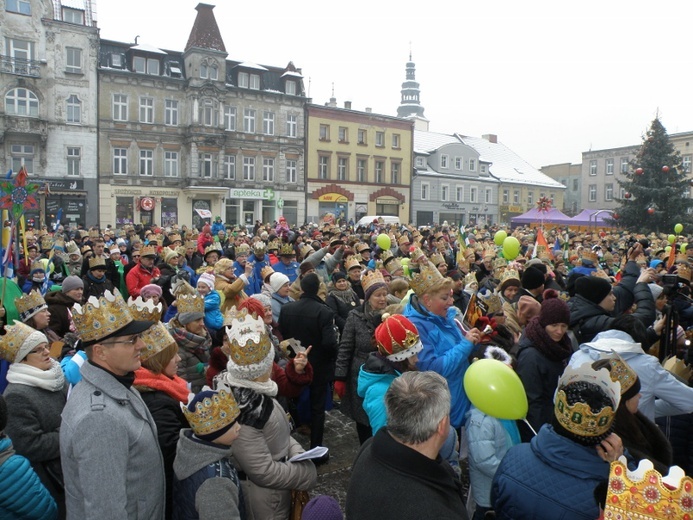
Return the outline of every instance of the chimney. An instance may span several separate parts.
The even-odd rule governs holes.
[[[485,134],[481,137],[491,143],[497,144],[498,143],[498,139],[496,134]]]
[[[347,109],[351,109],[352,107],[352,102],[350,101],[345,101],[344,104],[344,108]]]
[[[370,107],[366,107],[365,110],[366,113],[372,113],[372,108]]]

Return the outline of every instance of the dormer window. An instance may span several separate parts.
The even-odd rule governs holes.
[[[238,81],[239,87],[252,89],[253,90],[260,90],[260,76],[257,74],[253,74],[246,72],[239,72]]]
[[[133,72],[141,73],[142,74],[159,75],[159,60],[152,58],[147,58],[140,56],[133,56]]]
[[[182,76],[182,70],[179,62],[175,61],[170,61],[168,65],[169,76],[175,78],[181,78]]]
[[[287,95],[296,95],[297,90],[296,86],[296,82],[292,80],[287,80],[286,82],[286,86],[285,90]]]
[[[66,7],[62,7],[62,18],[64,22],[81,25],[84,25],[84,12],[85,11]]]
[[[118,53],[111,53],[109,56],[109,63],[110,67],[120,69],[125,68],[125,55]]]

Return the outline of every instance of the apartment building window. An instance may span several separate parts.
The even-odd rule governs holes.
[[[325,125],[321,124],[319,127],[319,139],[322,141],[329,141],[330,138],[329,125]]]
[[[518,190],[514,190],[513,193],[513,203],[514,205],[518,205],[520,202],[520,191]]]
[[[170,126],[178,126],[178,101],[174,100],[167,99],[165,102],[165,125]]]
[[[67,176],[79,176],[81,171],[81,148],[77,147],[67,147]]]
[[[263,113],[263,133],[266,135],[274,135],[274,131],[275,115],[273,112],[265,111]]]
[[[384,147],[385,136],[384,132],[376,132],[376,140],[375,145],[378,147]]]
[[[82,10],[63,7],[62,10],[62,18],[64,22],[81,25],[84,25],[84,11]]]
[[[273,158],[263,158],[263,181],[268,182],[274,182],[274,166],[275,162]]]
[[[470,187],[470,202],[473,203],[477,203],[478,201],[478,188],[476,187]]]
[[[200,68],[200,79],[209,79],[214,81],[218,79],[218,68],[216,64],[201,63]]]
[[[135,56],[133,59],[133,71],[137,73],[153,75],[159,75],[159,66],[160,64],[158,59],[148,58],[143,57],[139,56]]]
[[[348,158],[342,157],[338,157],[338,163],[337,180],[343,181],[347,180],[348,172]]]
[[[508,189],[504,189],[503,191],[502,198],[503,204],[509,204],[509,191]]]
[[[288,95],[296,95],[297,90],[296,86],[296,82],[291,80],[287,80],[285,84],[285,93]]]
[[[80,48],[70,47],[66,47],[66,72],[73,73],[81,73],[82,69],[82,51]]]
[[[382,184],[383,182],[383,176],[384,162],[382,161],[376,161],[375,164],[375,183],[378,184]]]
[[[607,183],[609,184],[605,184],[605,191],[604,200],[608,202],[613,200],[613,184],[611,183]]]
[[[202,100],[199,107],[199,121],[203,126],[214,127],[218,126],[218,102],[215,100],[207,98]]]
[[[294,184],[297,182],[297,160],[286,160],[286,182]]]
[[[463,158],[461,157],[455,157],[454,162],[456,171],[457,170],[462,170],[463,168]]]
[[[260,90],[260,76],[256,74],[250,74],[246,72],[239,72],[238,79],[239,87],[252,89],[255,90]]]
[[[448,201],[449,199],[449,185],[443,184],[441,186],[440,196],[440,200],[443,201]]]
[[[244,157],[243,162],[243,180],[248,181],[255,181],[255,158],[251,157]]]
[[[66,123],[77,124],[81,123],[81,102],[77,96],[73,94],[68,97],[66,101]]]
[[[481,165],[480,166],[480,173],[485,174],[487,173],[487,165],[483,164]]]
[[[367,161],[364,159],[357,159],[357,182],[362,183],[367,182]]]
[[[416,167],[419,168],[425,168],[426,166],[426,161],[425,157],[416,157],[415,162]]]
[[[469,171],[472,172],[476,171],[476,160],[474,159],[469,159]]]
[[[153,98],[147,97],[141,97],[139,107],[139,121],[142,123],[153,123],[154,117],[154,102]]]
[[[246,108],[244,111],[244,132],[249,133],[255,133],[255,127],[256,109],[250,109]]]
[[[590,160],[589,167],[589,175],[594,176],[598,175],[597,174],[597,160]]]
[[[318,175],[319,179],[329,179],[329,156],[319,156]]]
[[[113,94],[113,105],[112,109],[114,121],[128,121],[128,98],[126,95],[118,94]]]
[[[127,149],[123,148],[113,148],[113,175],[127,175],[128,171],[127,164]]]
[[[534,202],[534,193],[530,191],[527,195],[527,201],[528,205],[532,205]]]
[[[35,48],[34,42],[25,40],[10,38],[5,38],[6,48],[6,55],[14,59],[11,71],[12,73],[21,75],[38,76],[38,71],[34,71],[30,66],[28,62],[34,60],[35,54],[34,52]]]
[[[464,194],[464,190],[463,186],[457,186],[456,189],[456,202],[463,202]]]
[[[140,150],[139,174],[142,176],[153,176],[153,150]]]
[[[606,175],[613,175],[614,173],[614,160],[613,158],[609,158],[607,159],[606,160]]]
[[[443,168],[448,168],[449,156],[447,155],[441,155],[440,158],[440,167]]]
[[[203,178],[213,178],[217,177],[216,172],[216,155],[211,153],[201,153],[198,155],[199,167],[199,176]]]
[[[164,151],[164,173],[165,177],[179,177],[179,155],[177,151]]]
[[[31,15],[31,4],[29,0],[6,0],[6,11],[11,12],[27,15]]]
[[[287,116],[286,127],[286,133],[288,137],[297,137],[297,121],[298,117],[294,114],[290,114]]]
[[[23,88],[16,88],[9,91],[5,97],[5,112],[9,115],[37,117],[39,113],[39,101],[37,96],[30,90]]]
[[[573,179],[573,191],[578,191],[579,187],[579,179]]]
[[[486,188],[485,190],[485,194],[484,203],[487,204],[491,204],[492,192],[491,188]]]
[[[400,184],[400,163],[396,162],[392,162],[391,165],[391,184],[396,185],[396,184]]]
[[[629,159],[626,157],[622,157],[620,160],[620,172],[624,174],[628,173],[629,169]]]
[[[686,155],[682,157],[682,168],[684,173],[689,173],[691,172],[691,168],[692,156],[690,155]]]
[[[13,144],[10,149],[11,153],[11,165],[13,172],[18,172],[23,165],[29,175],[35,172],[33,166],[34,163],[35,149],[33,145]]]
[[[236,157],[233,155],[224,155],[223,171],[223,175],[224,179],[229,180],[235,180],[236,176]]]
[[[430,187],[429,183],[422,182],[421,185],[421,200],[429,200],[430,196]]]
[[[249,74],[246,72],[239,72],[238,77],[238,86],[242,88],[248,88],[249,84]]]
[[[338,130],[338,139],[340,143],[348,143],[348,129],[345,127],[339,127]]]
[[[359,129],[358,131],[358,135],[357,144],[359,144],[363,145],[367,144],[367,131],[364,129]]]
[[[250,74],[249,81],[249,88],[253,90],[259,90],[260,88],[260,76],[257,74]]]
[[[597,196],[597,185],[595,184],[590,184],[588,188],[588,198],[589,202],[596,202]]]
[[[392,148],[395,149],[400,149],[400,134],[393,134],[392,137]]]

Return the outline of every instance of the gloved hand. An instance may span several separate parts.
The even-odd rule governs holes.
[[[335,381],[334,385],[334,389],[337,394],[340,398],[343,398],[346,392],[346,382],[342,381]]]
[[[201,362],[200,362],[196,365],[196,369],[199,374],[203,373],[205,369],[205,364]]]

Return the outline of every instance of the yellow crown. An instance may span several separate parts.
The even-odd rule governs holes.
[[[499,312],[502,308],[502,302],[500,298],[497,294],[488,292],[489,296],[485,297],[481,296],[481,300],[486,304],[487,309],[485,313],[488,317]]]
[[[31,264],[30,270],[32,271],[41,270],[45,272],[46,270],[46,266],[47,260],[43,259],[40,258]]]
[[[304,245],[301,249],[301,255],[303,259],[305,259],[314,253],[314,249],[309,245]]]
[[[168,237],[171,244],[172,244],[177,241],[182,242],[182,239],[180,235],[178,234],[172,234]]]
[[[269,251],[278,250],[280,249],[280,244],[279,240],[275,239],[268,242],[267,246],[267,250]]]
[[[144,362],[176,342],[162,322],[158,321],[140,335],[145,346],[141,351],[141,361]]]
[[[20,316],[20,321],[25,321],[47,307],[46,303],[44,298],[38,290],[33,290],[28,294],[26,294],[15,300],[15,306]]]
[[[156,256],[157,254],[157,248],[153,246],[149,245],[142,247],[141,252],[140,252],[142,257],[149,256]]]
[[[114,293],[107,291],[99,298],[92,296],[83,304],[74,304],[72,310],[73,320],[78,333],[83,341],[92,341],[101,339],[121,329],[133,321],[127,305],[118,291]]]
[[[204,297],[196,293],[191,294],[181,294],[176,296],[176,304],[179,314],[186,313],[204,313]]]
[[[20,360],[16,360],[16,356],[24,342],[35,330],[31,327],[19,321],[15,321],[13,325],[9,325],[5,326],[5,334],[0,337],[0,358],[12,363]]]
[[[131,314],[134,320],[142,321],[159,322],[161,318],[162,310],[162,303],[155,304],[152,299],[145,301],[139,295],[135,300],[131,296],[127,302]]]
[[[567,367],[560,378],[554,398],[554,414],[560,425],[568,431],[578,436],[585,437],[597,437],[609,431],[621,398],[620,384],[612,380],[608,369],[593,370],[589,363],[576,368]],[[577,402],[572,405],[568,404],[565,387],[571,384],[581,382],[590,383],[599,386],[609,397],[613,405],[604,407],[596,413],[592,411],[589,404],[582,402]]]
[[[347,272],[351,269],[354,268],[361,268],[361,262],[360,264],[361,259],[360,255],[350,255],[345,262],[345,268]]]
[[[218,245],[216,243],[212,243],[205,248],[203,257],[210,253],[215,252],[219,254],[220,252]]]
[[[689,381],[693,376],[693,369],[682,360],[674,356],[667,358],[663,364],[663,368],[671,373],[680,377],[685,381]]]
[[[186,250],[190,248],[197,250],[197,244],[195,241],[191,240],[186,240],[184,244],[184,246]]]
[[[398,241],[398,245],[410,244],[411,242],[408,235],[406,233],[399,237]]]
[[[66,249],[68,254],[81,254],[79,247],[74,241],[70,241],[65,244],[66,245]]]
[[[505,258],[497,257],[499,258],[495,258],[492,264],[494,270],[498,269],[502,269],[506,267],[507,267],[507,261]]]
[[[248,313],[246,309],[239,311],[234,310],[234,314],[229,316],[230,325],[227,329],[227,335],[229,342],[230,352],[229,357],[236,365],[243,366],[256,365],[261,363],[265,359],[272,348],[271,341],[267,333],[263,319]]]
[[[402,268],[401,260],[399,258],[395,258],[390,261],[389,261],[385,267],[385,268],[392,276],[396,272]]]
[[[617,354],[612,357],[603,358],[606,362],[607,360],[611,369],[609,370],[612,381],[621,383],[621,395],[625,394],[637,381],[638,377],[634,370]]]
[[[691,269],[687,264],[679,264],[676,273],[678,277],[688,281],[689,282],[690,282],[692,278],[692,274]]]
[[[182,406],[183,412],[195,435],[208,435],[218,431],[236,420],[240,414],[240,409],[233,395],[222,390],[214,395],[203,399],[197,402],[195,406],[195,410],[191,412],[187,406]]]
[[[105,269],[106,267],[105,259],[102,257],[93,257],[88,260],[89,267],[90,271],[92,269],[101,268]]]
[[[478,286],[478,280],[475,273],[474,272],[470,272],[465,276],[464,280],[464,284],[465,286],[469,286],[472,284],[477,284]]]
[[[159,234],[154,234],[149,237],[149,243],[155,242],[158,246],[163,244],[163,235]]]
[[[416,247],[410,254],[410,257],[412,261],[416,262],[416,261],[421,259],[422,257],[425,258],[425,254],[424,253],[420,247]]]
[[[392,251],[390,250],[384,250],[380,256],[381,261],[382,261],[384,266],[385,266],[391,261],[395,259],[395,257]]]
[[[685,519],[693,516],[693,479],[685,475],[681,467],[675,466],[670,468],[668,475],[664,476],[655,470],[651,461],[642,458],[636,470],[632,472],[627,469],[625,456],[611,463],[609,481],[604,516],[606,520],[627,519],[649,520],[670,519]]]
[[[516,280],[520,283],[520,276],[518,271],[514,269],[506,269],[502,274],[500,278],[500,284],[501,286],[506,282],[510,280]]]
[[[249,255],[250,251],[250,246],[246,243],[242,243],[235,248],[235,252],[237,256],[240,255]]]
[[[261,276],[262,280],[264,280],[272,274],[276,272],[275,271],[269,264],[261,269]]]
[[[435,266],[439,266],[441,264],[446,264],[446,261],[442,254],[438,253],[435,253],[431,255],[430,260]]]
[[[366,270],[362,275],[361,280],[361,284],[363,288],[364,292],[366,292],[373,286],[377,284],[386,284],[385,280],[382,273],[378,270],[372,271]]]
[[[679,253],[675,255],[675,263],[685,263],[687,264],[689,259],[688,255],[685,253]]]
[[[282,244],[279,250],[279,256],[295,256],[296,254],[293,245],[288,243],[283,243],[285,244]]]
[[[599,262],[599,258],[596,252],[594,252],[586,248],[584,248],[581,253],[581,258],[582,260],[586,260],[591,262],[595,265]]]
[[[355,248],[356,250],[359,254],[365,251],[371,251],[371,250],[370,246],[366,243],[358,243]]]
[[[44,250],[49,250],[53,248],[54,242],[53,237],[50,235],[45,235],[41,237],[41,249]]]
[[[482,256],[484,259],[489,258],[494,258],[496,255],[496,249],[494,245],[484,245],[483,248],[483,252]]]
[[[411,276],[410,285],[416,294],[416,295],[420,296],[444,278],[438,269],[434,265],[427,261],[426,263],[418,264],[418,271],[411,272],[411,264],[410,269]]]
[[[60,249],[65,250],[65,241],[63,237],[56,237],[54,243],[53,248],[56,249]]]

